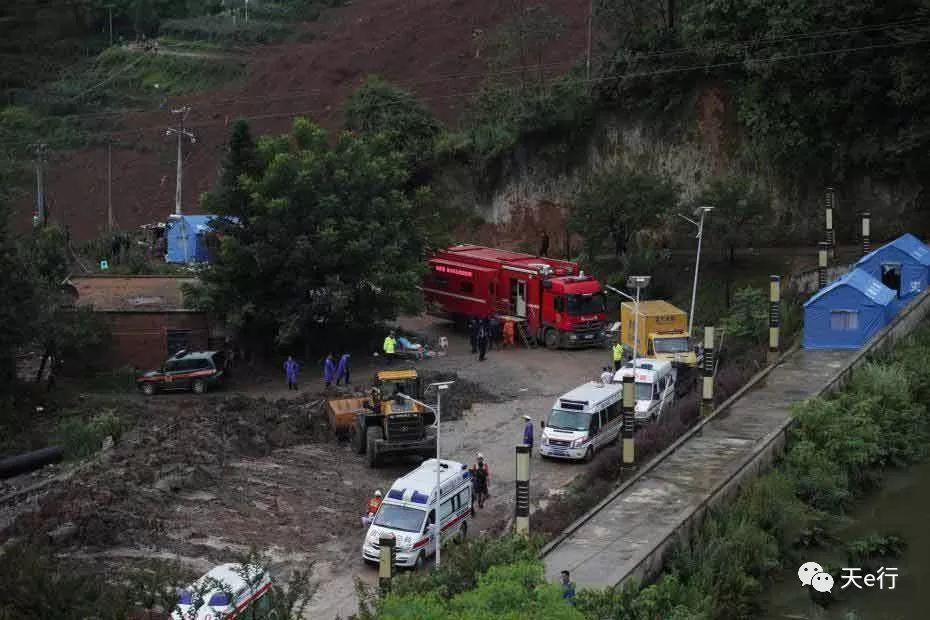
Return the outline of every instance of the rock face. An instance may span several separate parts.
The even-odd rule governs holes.
[[[694,104],[683,117],[666,121],[636,119],[615,114],[600,114],[585,145],[575,156],[565,156],[558,162],[523,147],[501,164],[500,181],[486,196],[472,195],[473,210],[490,224],[481,231],[481,241],[493,243],[516,239],[537,239],[544,229],[550,233],[554,247],[561,248],[569,209],[575,196],[591,175],[619,163],[672,178],[680,187],[682,204],[690,205],[710,177],[732,174],[748,174],[771,194],[776,215],[789,236],[819,238],[823,218],[822,210],[824,187],[832,181],[799,174],[797,180],[777,179],[773,167],[757,160],[738,147],[745,141],[735,121],[735,113],[720,88],[709,88],[695,98]],[[837,195],[836,223],[838,240],[856,240],[859,210],[872,210],[873,238],[883,238],[904,229],[920,234],[926,226],[918,218],[926,200],[924,186],[906,179],[879,179],[864,174],[833,182]]]

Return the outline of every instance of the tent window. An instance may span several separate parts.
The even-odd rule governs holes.
[[[840,311],[831,311],[831,330],[838,331],[851,331],[859,329],[858,311],[850,311],[840,310]]]

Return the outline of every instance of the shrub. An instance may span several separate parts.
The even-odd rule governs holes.
[[[284,39],[293,30],[287,25],[279,22],[260,19],[251,19],[247,22],[239,20],[234,23],[229,17],[216,15],[179,19],[166,20],[161,24],[160,32],[179,39],[204,40],[238,44],[264,44],[278,42]]]
[[[58,425],[57,434],[64,445],[66,459],[76,459],[85,458],[100,450],[104,439],[109,436],[118,441],[121,436],[123,428],[120,419],[110,410],[87,420],[75,417],[65,420]]]
[[[393,586],[393,593],[400,597],[434,592],[443,598],[451,597],[475,587],[481,574],[489,570],[492,566],[529,561],[535,558],[542,545],[541,539],[518,536],[506,536],[501,538],[482,537],[449,547],[448,551],[443,553],[443,561],[440,569],[421,573],[414,573],[395,579]]]

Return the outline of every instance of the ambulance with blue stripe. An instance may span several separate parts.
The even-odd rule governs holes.
[[[440,493],[439,517],[442,544],[451,539],[463,540],[467,534],[468,520],[473,516],[472,501],[472,477],[466,465],[456,461],[440,460],[439,489],[436,488],[436,459],[430,459],[423,462],[421,466],[395,481],[383,500],[366,534],[362,549],[363,558],[370,562],[378,562],[380,558],[379,540],[382,536],[393,534],[395,538],[395,566],[421,568],[428,557],[434,556],[436,550],[434,533],[436,492]]]

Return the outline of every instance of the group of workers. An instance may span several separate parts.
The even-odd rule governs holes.
[[[475,316],[469,318],[468,325],[470,336],[471,352],[478,355],[479,361],[484,361],[488,350],[495,347],[499,350],[505,347],[513,346],[515,325],[513,321],[501,318],[493,314],[483,318]]]

